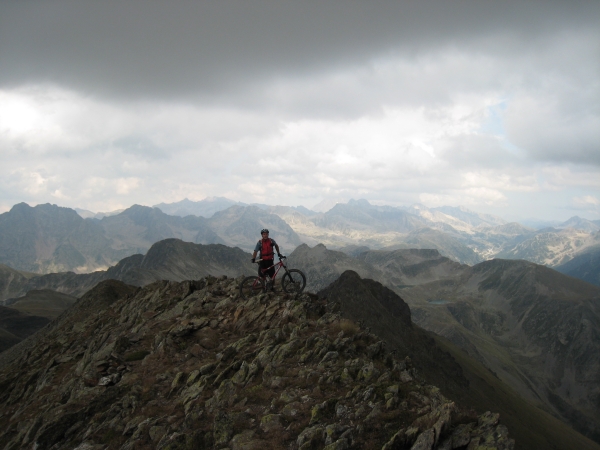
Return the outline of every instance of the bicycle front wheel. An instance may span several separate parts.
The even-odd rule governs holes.
[[[240,285],[239,292],[240,297],[244,299],[244,300],[248,300],[258,295],[264,291],[264,281],[261,277],[254,276],[244,278]]]
[[[294,269],[289,269],[284,275],[282,279],[282,287],[285,292],[291,294],[300,294],[304,290],[306,283],[306,278],[304,274],[300,270]]]

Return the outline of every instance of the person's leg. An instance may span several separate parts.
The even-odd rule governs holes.
[[[275,274],[274,260],[269,260],[266,266],[269,267],[271,267],[267,270],[266,274],[267,274],[272,278]]]
[[[268,277],[266,278],[267,284],[267,286],[269,290],[273,290],[273,288],[272,279],[275,274],[275,267],[273,267],[274,261],[272,260],[264,260],[260,262],[262,269],[265,272],[262,272],[263,276]]]

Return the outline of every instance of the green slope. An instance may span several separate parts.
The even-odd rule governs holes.
[[[443,337],[430,333],[440,347],[450,353],[462,368],[465,376],[469,381],[469,395],[456,400],[462,403],[473,406],[479,413],[488,410],[499,412],[501,416],[501,420],[508,428],[512,437],[516,442],[516,449],[581,450],[600,450],[600,445],[580,434],[563,422],[525,401],[514,390],[494,376],[491,372]]]

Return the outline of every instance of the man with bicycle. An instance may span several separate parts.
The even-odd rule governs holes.
[[[262,239],[257,242],[252,257],[252,263],[255,263],[257,253],[260,253],[260,260],[258,274],[261,277],[268,275],[271,279],[275,275],[274,258],[274,250],[277,250],[277,255],[280,259],[282,257],[278,245],[274,239],[269,238],[269,229],[262,229],[261,232]]]
[[[252,256],[252,262],[255,263],[258,251],[261,257],[258,274],[258,276],[250,276],[246,277],[240,282],[239,293],[241,299],[247,300],[272,290],[278,271],[283,268],[284,272],[281,283],[283,291],[287,294],[300,295],[306,285],[306,277],[299,269],[288,269],[284,262],[285,256],[281,255],[280,250],[277,244],[274,240],[269,238],[269,231],[266,229],[261,230],[262,239],[258,241]],[[274,261],[274,252],[277,251],[280,260],[275,266]]]

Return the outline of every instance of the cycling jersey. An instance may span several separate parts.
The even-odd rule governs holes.
[[[276,245],[277,245],[274,239],[269,238],[265,240],[262,239],[258,241],[255,247],[254,252],[260,252],[260,259],[273,260],[274,258],[274,250]]]

